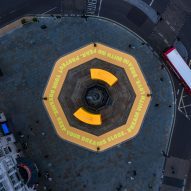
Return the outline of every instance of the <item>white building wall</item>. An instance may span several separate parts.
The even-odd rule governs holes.
[[[17,163],[16,158],[20,155],[22,155],[22,153],[18,153],[17,150],[15,143],[15,139],[13,135],[13,134],[1,137],[0,138],[0,191],[34,191],[32,188],[32,190],[27,187],[27,185],[24,185],[18,171],[17,167]]]

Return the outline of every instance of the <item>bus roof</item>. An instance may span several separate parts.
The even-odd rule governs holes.
[[[165,55],[174,67],[179,74],[183,79],[190,89],[191,89],[191,70],[184,60],[175,48],[172,48],[170,49],[164,53]]]

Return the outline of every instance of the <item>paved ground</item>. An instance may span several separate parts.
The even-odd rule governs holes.
[[[66,0],[58,0],[54,1],[50,0],[18,0],[13,2],[10,0],[2,0],[0,3],[0,24],[1,26],[17,18],[26,14],[41,14],[45,13],[48,14],[63,14],[72,16],[77,15],[88,6],[93,15],[96,15],[106,17],[116,21],[130,28],[149,42],[154,49],[160,54],[164,49],[173,44],[175,40],[179,37],[185,46],[188,52],[188,61],[191,57],[190,31],[191,13],[191,0],[142,0],[155,9],[162,17],[164,19],[157,24],[153,24],[145,14],[135,7],[121,0],[96,0],[96,5],[87,0],[86,3],[82,0],[78,2],[74,0],[69,2]],[[191,137],[191,121],[186,118],[184,113],[181,113],[177,106],[176,121],[170,149],[170,155],[182,158],[189,159],[191,158],[190,146],[191,142],[190,135]],[[172,76],[175,84],[177,101],[177,104],[181,98],[182,87],[177,81],[176,77]],[[189,105],[191,102],[191,98],[187,100]]]
[[[42,19],[39,23],[27,25],[2,38],[0,42],[0,67],[5,75],[1,77],[0,90],[0,108],[5,112],[12,124],[14,132],[21,132],[26,136],[23,138],[17,137],[19,141],[28,143],[28,148],[25,153],[36,162],[41,172],[39,191],[43,190],[43,186],[46,185],[56,191],[79,190],[101,190],[105,191],[120,190],[129,190],[133,191],[152,190],[157,191],[160,184],[160,179],[164,161],[161,151],[166,149],[168,140],[174,117],[174,102],[172,88],[169,76],[166,70],[161,68],[161,63],[151,50],[132,34],[115,24],[103,20],[89,19],[65,18],[61,19],[52,18],[48,19]],[[143,71],[153,94],[152,101],[140,133],[137,137],[130,141],[100,154],[96,154],[64,141],[58,138],[43,106],[41,98],[50,73],[55,61],[64,54],[80,47],[92,41],[98,41],[120,50],[125,51],[135,56]],[[47,170],[53,178],[52,182],[47,183],[43,175]],[[39,27],[43,24],[46,24],[48,28],[43,30]],[[129,43],[133,45],[133,49],[128,47]]]

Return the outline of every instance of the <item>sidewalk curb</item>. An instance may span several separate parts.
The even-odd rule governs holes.
[[[33,17],[31,16],[25,16],[27,17],[22,17],[18,19],[17,20],[12,22],[1,28],[0,29],[0,37],[1,37],[7,34],[8,33],[12,32],[12,31],[22,27],[24,24],[22,24],[21,20],[24,19],[25,19],[27,23],[26,24],[31,22]]]

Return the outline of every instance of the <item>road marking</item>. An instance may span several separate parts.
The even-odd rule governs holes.
[[[175,31],[175,28],[172,26],[169,27],[174,31]]]
[[[170,22],[167,20],[165,20],[166,24],[169,25],[170,25]]]
[[[169,44],[169,43],[167,39],[164,39],[164,41],[168,46]]]
[[[177,92],[177,96],[179,94],[180,90],[178,88]]]
[[[187,105],[184,105],[184,107],[180,107],[180,108],[184,108],[189,107],[191,106],[191,104]]]
[[[151,0],[150,4],[148,5],[151,6],[152,6],[152,5],[154,2],[154,0]]]
[[[163,34],[159,32],[156,33],[163,39],[163,40],[165,44],[169,46],[170,45],[169,41],[165,38]]]
[[[189,120],[191,120],[191,104],[185,105],[185,98],[189,96],[186,94],[185,93],[184,88],[182,88],[182,90],[178,106],[178,110],[185,115],[185,117]],[[189,66],[190,67],[191,65],[191,61],[190,59]]]
[[[10,14],[12,14],[17,11],[15,10],[13,10],[8,13]]]
[[[87,14],[94,15],[96,12],[97,4],[97,0],[88,0],[87,7]]]
[[[100,13],[100,12],[102,4],[102,0],[100,0],[99,8],[98,15],[99,17]]]
[[[58,7],[55,7],[51,9],[46,11],[43,13],[42,12],[42,16],[44,14],[46,14],[56,9]]]
[[[159,31],[158,34],[158,35],[163,38],[164,37],[163,34],[162,35]]]

